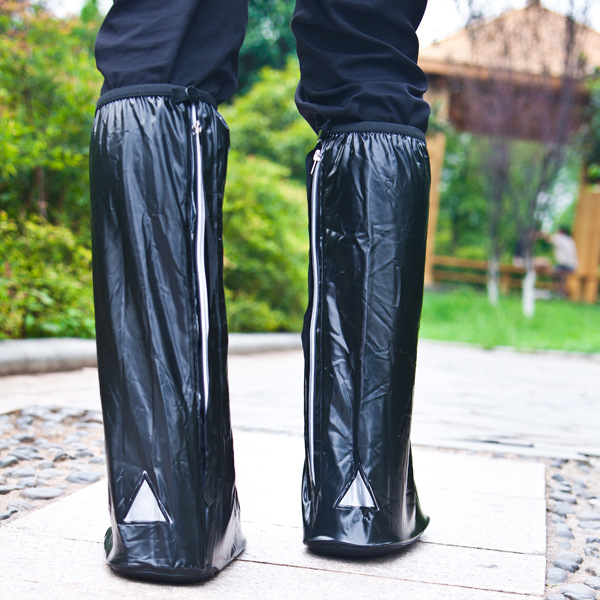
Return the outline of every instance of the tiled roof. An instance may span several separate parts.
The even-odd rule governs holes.
[[[600,65],[600,33],[543,7],[538,2],[531,2],[526,8],[507,12],[495,19],[472,24],[456,34],[422,49],[420,53],[419,65],[428,74],[458,74],[479,69],[511,71],[523,74],[561,76],[565,73],[565,44],[569,22],[574,27],[576,52],[572,53],[575,59],[583,57],[585,66],[576,73],[574,67],[569,67],[569,74],[580,76]]]

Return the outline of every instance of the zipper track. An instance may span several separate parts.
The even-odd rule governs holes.
[[[316,379],[316,330],[319,290],[319,258],[317,252],[317,225],[318,209],[317,202],[318,182],[322,157],[321,149],[317,148],[313,156],[311,191],[311,221],[310,240],[313,278],[312,303],[309,336],[309,376],[308,405],[307,409],[308,417],[308,467],[310,480],[314,486],[315,483],[314,436],[314,414]]]
[[[207,283],[205,262],[206,214],[205,195],[202,176],[203,170],[201,135],[202,129],[198,119],[196,106],[191,104],[192,130],[195,140],[196,186],[197,213],[196,218],[196,257],[199,299],[200,345],[201,375],[202,374],[204,397],[204,409],[205,415],[208,408],[209,398],[208,340],[209,324],[208,289]]]

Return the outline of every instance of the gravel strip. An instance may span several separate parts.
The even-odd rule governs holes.
[[[578,461],[555,460],[547,462],[546,475],[547,503],[547,577],[546,600],[597,600],[600,596],[596,590],[600,590],[600,459],[596,457],[586,458]]]
[[[32,406],[7,414],[0,414],[0,526],[43,506],[105,476],[105,464],[102,416],[99,411],[87,411],[73,408]]]

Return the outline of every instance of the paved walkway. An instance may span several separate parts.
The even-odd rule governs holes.
[[[559,354],[528,354],[505,350],[483,350],[468,346],[422,341],[419,347],[412,438],[415,445],[444,448],[455,448],[533,456],[576,458],[582,453],[600,455],[600,363],[598,359]],[[233,418],[238,427],[302,435],[302,383],[303,365],[301,352],[231,357],[230,362]]]
[[[306,551],[301,543],[299,496],[302,450],[302,356],[296,351],[231,356],[230,377],[238,479],[245,533],[250,541],[246,553],[213,580],[196,586],[176,587],[135,582],[114,576],[104,564],[101,542],[108,521],[104,480],[0,528],[0,572],[3,594],[14,599],[133,598],[246,598],[312,598],[442,600],[488,600],[541,599],[544,595],[546,522],[543,462],[532,460],[511,460],[448,450],[454,448],[572,457],[580,452],[599,453],[600,413],[597,409],[600,364],[590,359],[549,355],[528,355],[425,342],[421,344],[414,415],[415,471],[423,506],[433,520],[422,541],[397,556],[371,561],[347,561],[319,558]],[[31,405],[75,405],[92,410],[99,407],[95,369],[74,372],[0,379],[0,413]]]
[[[600,456],[600,360],[576,355],[519,353],[508,350],[482,350],[468,346],[422,341],[419,349],[412,436],[414,445],[538,456],[577,458],[583,453]],[[303,360],[301,351],[282,351],[229,356],[229,368],[233,423],[238,429],[302,435],[303,430]],[[30,404],[71,405],[92,410],[100,408],[96,369],[85,369],[73,372],[4,377],[0,381],[0,412],[8,412]]]
[[[415,460],[423,501],[433,521],[421,542],[395,557],[368,561],[333,560],[312,555],[302,546],[299,503],[299,476],[302,463],[302,441],[299,437],[238,431],[235,438],[238,481],[244,530],[249,546],[243,555],[214,579],[203,584],[181,587],[140,583],[116,577],[104,563],[101,540],[107,525],[106,484],[104,480],[0,528],[0,567],[3,597],[21,600],[44,600],[152,598],[236,600],[327,599],[488,600],[540,600],[544,589],[545,555],[544,479],[542,465],[417,449]]]

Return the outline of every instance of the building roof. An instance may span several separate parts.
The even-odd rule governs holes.
[[[442,75],[463,76],[483,70],[519,73],[525,76],[542,76],[561,77],[566,74],[580,77],[590,73],[596,67],[600,66],[600,33],[543,7],[538,0],[530,0],[526,8],[509,11],[494,19],[477,21],[454,35],[423,48],[420,53],[419,64],[428,75]],[[570,26],[572,28],[575,50],[572,64],[565,70],[566,43]]]

